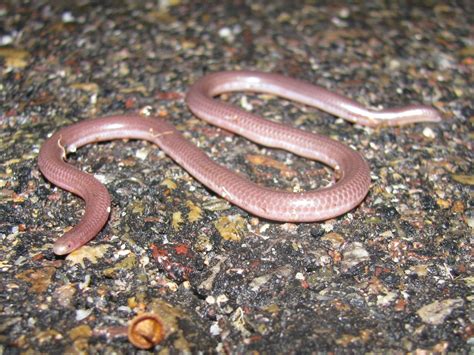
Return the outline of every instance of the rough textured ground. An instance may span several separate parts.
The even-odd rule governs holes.
[[[332,1],[218,1],[214,2],[174,1],[119,1],[97,2],[83,0],[57,2],[37,1],[26,2],[8,1],[0,6],[0,120],[0,354],[67,353],[130,353],[138,350],[126,339],[125,326],[136,314],[146,311],[161,315],[167,338],[153,349],[157,352],[203,352],[258,353],[327,351],[464,352],[472,351],[472,240],[473,76],[474,56],[472,3],[467,2],[383,1],[338,5]],[[258,219],[211,194],[154,146],[144,142],[118,141],[88,146],[69,156],[71,162],[106,182],[114,203],[109,223],[89,246],[66,258],[54,256],[51,243],[83,215],[83,201],[47,183],[36,166],[40,144],[57,128],[98,115],[128,112],[150,113],[170,120],[215,159],[265,185],[288,189],[321,187],[331,180],[331,170],[283,152],[265,149],[195,119],[182,101],[188,86],[205,73],[231,69],[250,69],[281,73],[313,82],[375,107],[421,102],[436,107],[445,118],[441,124],[422,124],[374,130],[352,125],[320,112],[264,95],[239,94],[224,98],[273,119],[329,135],[359,150],[371,164],[373,183],[367,199],[351,213],[325,223],[283,224]]]

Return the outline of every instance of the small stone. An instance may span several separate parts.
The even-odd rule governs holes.
[[[334,232],[329,232],[331,233],[328,233],[321,238],[321,240],[326,241],[328,241],[331,245],[333,249],[336,249],[341,247],[345,242],[345,240],[343,236],[339,234]]]
[[[453,87],[453,90],[457,97],[463,97],[465,93],[464,92],[463,88],[457,87]]]
[[[218,323],[216,322],[213,324],[212,324],[210,328],[210,332],[212,336],[216,336],[220,335],[221,331],[221,330]]]
[[[369,260],[369,255],[368,251],[364,248],[362,244],[358,242],[354,242],[346,247],[343,253],[343,257],[342,266],[343,270],[347,270],[360,263]]]
[[[217,296],[216,301],[219,305],[224,303],[228,302],[229,299],[228,298],[225,294],[220,294],[222,295]]]
[[[298,226],[296,224],[292,223],[284,223],[279,226],[279,227],[281,230],[289,233],[295,233],[297,230]]]
[[[213,211],[214,212],[227,210],[231,207],[229,203],[225,200],[220,198],[211,198],[203,203],[202,206],[205,209],[209,211]]]
[[[138,159],[143,160],[145,160],[150,152],[150,148],[146,147],[145,147],[136,151],[135,155]]]
[[[389,62],[389,69],[391,70],[395,70],[399,68],[400,68],[401,65],[399,61],[395,59],[391,59]]]
[[[334,222],[328,221],[326,222],[322,224],[321,223],[321,228],[327,233],[328,233],[332,231],[334,227]]]
[[[80,321],[86,318],[92,313],[92,309],[79,309],[77,310],[76,311],[76,315],[75,319],[76,321]]]
[[[59,287],[54,291],[53,296],[62,307],[71,307],[73,303],[75,292],[76,294],[76,289],[74,285],[70,283]]]
[[[75,21],[75,17],[73,16],[71,12],[67,11],[62,14],[62,21],[65,23],[70,23]]]
[[[35,338],[38,342],[41,345],[48,342],[53,342],[53,341],[57,342],[59,340],[63,339],[63,338],[62,334],[57,331],[53,329],[49,329],[47,330],[41,331],[35,334]]]
[[[243,96],[240,101],[240,105],[243,106],[241,107],[248,111],[252,111],[253,109],[253,105],[248,101],[247,96]]]
[[[300,272],[298,272],[297,274],[296,272],[295,279],[299,280],[303,280],[305,279],[304,275]]]
[[[95,83],[91,82],[88,82],[84,83],[78,82],[79,83],[74,83],[70,85],[71,88],[84,91],[86,92],[95,93],[99,92],[99,85]]]
[[[2,36],[0,36],[0,46],[6,46],[12,44],[14,39],[10,34],[6,34]]]
[[[279,14],[279,15],[276,19],[277,22],[281,23],[290,22],[292,17],[291,16],[291,15],[285,12],[283,12]]]
[[[472,228],[474,228],[474,216],[465,216],[465,220],[467,225]]]
[[[426,265],[415,265],[411,267],[410,266],[409,273],[413,273],[417,275],[419,277],[424,277],[428,275],[428,266]]]
[[[172,180],[168,178],[166,178],[159,184],[163,186],[164,186],[170,190],[175,190],[177,187],[177,183]]]
[[[377,305],[380,306],[385,307],[389,305],[397,299],[397,293],[393,292],[388,292],[387,294],[383,295],[378,295],[377,298]]]
[[[454,309],[464,306],[464,301],[459,298],[457,299],[449,299],[441,301],[436,301],[421,308],[417,311],[418,316],[419,315],[423,322],[433,325],[437,325],[442,324],[447,316],[449,316]]]
[[[229,40],[234,37],[231,29],[228,27],[222,27],[218,32],[219,37]]]
[[[262,285],[263,285],[269,281],[271,279],[272,275],[273,274],[266,274],[255,278],[250,282],[249,286],[252,291],[258,291]]]
[[[432,139],[436,138],[436,135],[434,131],[429,127],[425,127],[423,130],[423,135],[427,138]]]
[[[350,9],[346,7],[341,8],[338,12],[338,16],[341,18],[344,18],[345,19],[349,17],[350,13]]]

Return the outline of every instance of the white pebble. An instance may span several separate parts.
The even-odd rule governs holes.
[[[399,69],[401,65],[400,61],[399,61],[395,59],[391,59],[389,62],[389,68],[390,70],[394,70]]]
[[[474,228],[474,217],[466,217],[466,223],[467,223],[469,227]]]
[[[62,14],[62,21],[65,23],[69,23],[74,22],[75,19],[71,12],[67,11]]]
[[[117,252],[116,255],[121,256],[125,256],[129,254],[130,254],[131,251],[129,250],[121,250]]]
[[[76,321],[80,321],[86,318],[92,313],[92,309],[79,309],[77,310],[76,311],[76,315],[75,319]]]
[[[228,297],[224,294],[219,295],[216,299],[216,300],[219,305],[223,303],[226,303],[228,301]]]
[[[321,226],[323,230],[327,233],[332,231],[334,227],[330,222],[327,222],[321,225]]]
[[[122,305],[124,306],[119,306],[117,309],[120,311],[127,312],[125,313],[129,313],[131,312],[131,308],[127,306]]]
[[[221,330],[217,322],[215,322],[210,328],[210,332],[212,336],[216,336],[220,334],[221,332]]]
[[[425,127],[423,130],[423,135],[428,138],[433,139],[437,136],[436,135],[434,131],[429,127]]]
[[[340,9],[338,13],[338,16],[342,18],[348,18],[350,14],[350,12],[349,8],[345,7],[344,7]]]
[[[88,273],[84,278],[84,281],[78,284],[79,288],[80,289],[82,290],[88,287],[90,283],[91,279],[91,277]]]
[[[13,43],[13,37],[10,35],[2,35],[4,36],[0,36],[0,45],[3,46],[9,45]]]
[[[230,39],[232,36],[232,32],[230,28],[228,27],[222,27],[218,32],[219,37],[227,39]]]
[[[138,150],[137,150],[135,154],[136,158],[137,158],[141,160],[145,160],[147,157],[150,151],[150,149],[146,148],[142,148]]]
[[[142,267],[144,267],[149,264],[150,260],[148,256],[144,255],[146,256],[144,256],[140,259],[140,263]]]
[[[241,106],[246,110],[249,111],[253,110],[253,106],[252,104],[248,102],[248,100],[246,96],[243,96],[240,101]]]

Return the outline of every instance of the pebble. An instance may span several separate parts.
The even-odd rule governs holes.
[[[343,259],[342,264],[343,270],[347,270],[356,265],[360,263],[369,259],[369,255],[368,251],[364,248],[363,244],[358,242],[353,243],[348,245],[344,250],[343,255]]]
[[[434,131],[429,127],[425,127],[423,130],[423,135],[427,138],[433,139],[436,138],[436,135]]]
[[[138,159],[143,160],[145,160],[150,152],[150,148],[149,147],[145,147],[136,151],[135,155]]]
[[[228,302],[229,299],[228,298],[225,294],[222,294],[218,296],[217,295],[216,302],[220,305],[224,303]]]
[[[86,318],[92,313],[92,309],[79,309],[77,310],[76,311],[76,315],[75,319],[76,321],[80,321]]]
[[[74,296],[76,292],[76,288],[70,283],[59,287],[54,291],[53,296],[56,301],[63,307],[69,307],[73,306]]]
[[[389,305],[397,299],[397,293],[393,292],[390,292],[384,295],[378,295],[377,298],[377,305],[380,306],[385,307]]]
[[[65,23],[71,23],[75,21],[75,17],[73,16],[71,12],[67,11],[62,14],[62,21]]]
[[[418,316],[419,315],[423,322],[433,325],[438,325],[443,323],[446,318],[451,314],[454,309],[464,306],[464,301],[460,298],[457,299],[448,299],[441,301],[436,301],[424,306],[417,311]]]
[[[466,222],[469,227],[474,228],[474,216],[465,216],[465,218]]]
[[[228,27],[222,27],[218,32],[219,37],[227,39],[231,39],[233,36],[231,29]]]
[[[336,249],[342,246],[345,242],[345,240],[343,236],[339,234],[334,232],[329,232],[331,233],[328,233],[321,238],[321,240],[326,241],[327,241],[331,244],[332,248]]]
[[[398,60],[394,59],[391,59],[389,62],[389,69],[392,70],[396,70],[400,68],[401,64]]]
[[[0,45],[2,46],[6,46],[11,44],[12,42],[13,44],[13,36],[6,34],[7,35],[0,36]]]
[[[220,335],[221,331],[222,331],[217,322],[216,322],[212,324],[210,328],[210,332],[212,336],[216,336]]]

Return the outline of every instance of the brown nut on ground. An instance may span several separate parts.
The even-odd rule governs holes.
[[[154,346],[158,344],[163,340],[164,336],[164,329],[163,324],[161,320],[156,314],[150,313],[145,313],[138,315],[131,320],[128,327],[128,338],[131,343],[135,346],[141,349],[149,349]]]

